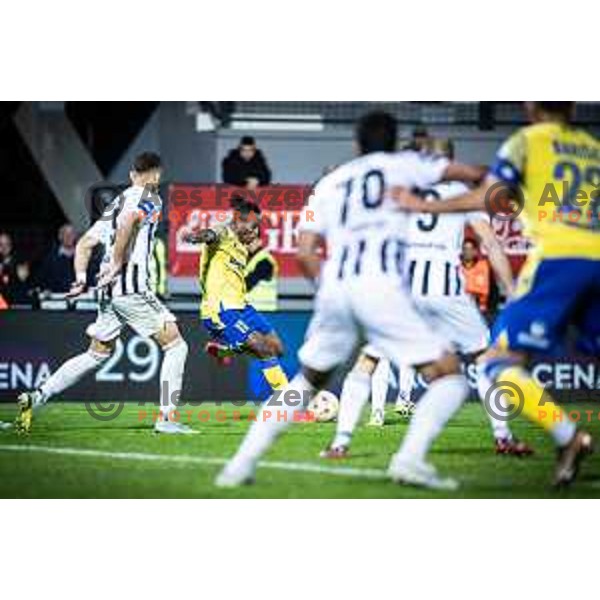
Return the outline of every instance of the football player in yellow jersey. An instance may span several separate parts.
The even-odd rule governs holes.
[[[494,325],[492,349],[482,357],[479,367],[480,376],[489,378],[517,410],[539,424],[551,434],[560,452],[554,480],[556,485],[567,485],[575,479],[581,459],[592,451],[591,435],[577,429],[564,412],[532,377],[526,367],[531,355],[552,355],[562,348],[568,324],[574,321],[580,329],[579,350],[597,358],[600,353],[600,230],[599,222],[600,200],[600,142],[588,133],[570,124],[574,108],[574,102],[530,102],[525,105],[532,125],[522,128],[509,138],[499,150],[489,176],[481,187],[457,199],[443,203],[424,203],[406,190],[397,190],[397,197],[402,208],[422,212],[458,212],[487,208],[493,212],[497,202],[510,197],[518,204],[527,233],[536,245],[522,272],[516,291]]]
[[[287,385],[287,378],[278,359],[283,353],[283,344],[268,321],[246,299],[247,293],[245,271],[249,256],[248,245],[254,241],[259,224],[260,207],[241,198],[232,198],[233,218],[228,224],[213,228],[192,232],[186,237],[187,241],[203,244],[199,273],[201,295],[200,316],[213,341],[207,345],[207,352],[219,359],[245,353],[261,360],[262,373],[273,390],[281,389]]]

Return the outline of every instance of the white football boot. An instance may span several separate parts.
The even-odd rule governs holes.
[[[370,420],[368,424],[369,427],[380,428],[385,425],[385,415],[383,409],[377,409],[372,411]]]
[[[235,457],[228,462],[216,478],[214,484],[216,487],[229,489],[252,484],[255,482],[255,477],[256,465],[254,461],[242,459]]]
[[[456,480],[449,478],[443,478],[439,476],[435,468],[429,464],[406,459],[399,455],[395,455],[388,470],[388,475],[394,483],[413,486],[442,491],[456,491],[460,486]]]
[[[409,398],[399,398],[394,407],[394,412],[403,418],[410,418],[414,413],[416,408],[416,404],[412,402]]]
[[[199,433],[199,432],[186,425],[176,422],[161,420],[155,423],[154,430],[155,434],[176,435],[195,435]]]

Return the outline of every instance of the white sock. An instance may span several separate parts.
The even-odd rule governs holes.
[[[181,394],[183,378],[188,351],[188,346],[184,339],[180,338],[172,344],[164,349],[164,355],[161,368],[160,377],[160,400],[161,412],[164,420],[169,420],[169,417],[173,412],[178,410],[182,401]]]
[[[380,359],[371,379],[372,414],[378,411],[384,411],[387,398],[390,380],[390,362],[386,359]],[[359,412],[358,419],[360,416]]]
[[[354,431],[360,419],[363,410],[369,399],[371,392],[371,378],[368,374],[361,372],[351,371],[345,379],[342,391],[335,438],[332,447],[349,446]]]
[[[277,402],[270,400],[266,403],[244,439],[233,460],[257,462],[262,455],[270,448],[280,434],[292,424],[296,415],[306,407],[315,389],[300,372],[289,383],[277,396]],[[286,396],[293,398],[293,402],[286,402]],[[302,398],[302,404],[297,404],[301,402],[296,398]]]
[[[418,403],[408,431],[398,454],[407,460],[420,462],[424,462],[427,454],[436,438],[439,436],[450,419],[460,408],[468,396],[469,388],[466,378],[462,375],[457,374],[444,377],[431,383],[428,390],[423,396]]]
[[[413,368],[409,366],[402,366],[400,369],[398,384],[399,389],[398,392],[397,405],[398,405],[404,402],[410,402],[413,388],[414,388],[415,378],[415,372]]]
[[[513,439],[513,437],[507,421],[501,420],[494,416],[485,404],[486,397],[493,383],[485,374],[482,366],[478,366],[477,371],[477,386],[478,394],[483,406],[485,412],[490,422],[495,440]],[[506,415],[510,415],[510,405],[505,399],[503,395],[499,395],[499,398],[492,398],[492,407],[499,404],[498,409],[501,411],[506,410]]]
[[[59,367],[39,388],[40,394],[38,397],[38,404],[44,404],[52,397],[60,393],[74,385],[78,382],[86,375],[98,369],[110,356],[91,351],[87,351],[68,360]]]

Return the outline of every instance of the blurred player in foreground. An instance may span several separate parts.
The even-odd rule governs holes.
[[[486,249],[492,266],[507,296],[512,293],[513,284],[511,267],[493,231],[487,211],[446,215],[416,214],[410,218],[407,243],[406,260],[409,286],[417,310],[433,329],[439,332],[452,342],[462,357],[476,358],[489,347],[489,335],[488,328],[473,300],[466,292],[461,272],[461,254],[466,225],[470,225]],[[390,378],[390,362],[371,345],[365,348],[344,383],[335,439],[330,447],[321,454],[323,458],[336,459],[348,457],[353,432],[357,426],[364,407],[372,394],[371,426],[382,426]],[[491,411],[486,411],[492,427],[497,453],[524,456],[531,454],[531,449],[514,438],[506,421],[496,418]],[[442,202],[468,192],[468,187],[459,182],[439,183],[429,190],[421,190],[420,194],[430,202]],[[396,408],[406,413],[411,413],[410,393],[414,384],[414,370],[408,366],[401,366],[399,378],[399,402]],[[438,139],[434,152],[453,160],[454,154],[451,142]],[[486,378],[478,378],[479,397],[484,401],[491,384]],[[371,377],[370,387],[364,384],[367,377]]]
[[[273,390],[282,389],[289,383],[278,358],[283,354],[283,344],[270,324],[247,300],[246,269],[249,257],[249,246],[255,242],[259,228],[260,208],[253,203],[238,197],[232,199],[233,217],[229,224],[189,232],[185,237],[187,242],[203,244],[200,263],[199,282],[202,296],[200,311],[203,324],[213,339],[207,346],[207,352],[220,360],[239,354],[248,354],[261,360],[261,367],[265,378]]]
[[[580,328],[579,350],[593,357],[600,355],[600,207],[600,142],[588,133],[571,125],[574,102],[527,102],[526,107],[532,125],[522,128],[510,137],[499,150],[490,176],[480,188],[460,198],[443,203],[428,204],[400,189],[397,196],[402,207],[422,212],[436,213],[501,208],[509,196],[519,206],[528,236],[535,242],[535,248],[522,271],[515,295],[499,316],[494,326],[492,349],[480,360],[480,372],[512,396],[512,404],[526,416],[543,427],[552,437],[558,449],[558,459],[554,479],[556,486],[569,485],[576,477],[581,459],[592,451],[592,436],[578,428],[531,375],[527,367],[531,355],[551,354],[563,347],[568,323],[574,321]]]
[[[82,237],[78,243],[74,260],[76,278],[67,297],[75,298],[87,289],[86,273],[93,249],[101,243],[106,249],[98,281],[101,292],[97,320],[86,330],[91,342],[87,351],[68,360],[41,385],[39,389],[21,394],[18,399],[18,414],[14,425],[19,433],[30,433],[33,411],[102,366],[110,358],[124,324],[128,325],[140,335],[154,339],[164,352],[160,376],[160,393],[161,417],[155,423],[155,432],[171,434],[192,433],[191,428],[170,420],[170,414],[178,408],[188,347],[180,334],[175,317],[151,292],[148,273],[154,235],[162,209],[162,201],[157,193],[162,171],[160,157],[153,153],[144,153],[137,157],[130,172],[131,186],[115,199],[102,216]]]
[[[237,453],[217,478],[217,486],[232,487],[252,481],[258,461],[318,390],[322,388],[335,368],[347,361],[359,343],[362,332],[376,349],[397,363],[410,362],[418,367],[431,385],[419,405],[406,438],[390,464],[389,475],[393,481],[439,489],[455,489],[456,482],[441,477],[425,460],[429,449],[448,421],[462,405],[468,393],[468,385],[450,343],[432,331],[415,309],[403,285],[404,262],[403,258],[408,216],[399,210],[389,191],[393,186],[426,189],[444,179],[480,180],[481,170],[454,164],[441,157],[425,157],[412,151],[396,152],[397,126],[392,115],[376,112],[365,116],[358,124],[356,134],[358,156],[322,178],[316,186],[300,225],[299,260],[305,274],[319,285],[314,312],[305,343],[298,354],[302,368],[281,394],[277,418],[259,418],[252,426]],[[328,254],[322,269],[320,248],[326,241]]]

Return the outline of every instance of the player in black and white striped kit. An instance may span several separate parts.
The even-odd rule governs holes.
[[[461,267],[461,255],[466,225],[470,226],[487,251],[491,265],[506,295],[511,295],[513,285],[510,265],[491,227],[489,214],[483,212],[441,214],[415,214],[411,216],[408,231],[406,253],[407,282],[416,308],[421,316],[438,334],[451,341],[460,355],[475,357],[484,352],[489,346],[489,330],[472,297],[466,293]],[[384,425],[384,411],[391,375],[390,361],[371,344],[365,347],[343,386],[337,432],[331,447],[321,455],[325,458],[342,458],[347,455],[354,430],[370,392],[372,399],[371,426]],[[507,422],[488,414],[498,453],[525,456],[531,452],[527,446],[513,437]],[[442,202],[466,193],[469,187],[459,182],[443,182],[421,192],[422,196],[432,202]],[[410,392],[414,385],[415,371],[409,366],[401,366],[399,376],[399,394],[397,406],[400,412],[410,413]],[[479,395],[484,399],[491,385],[480,377],[478,384]],[[372,376],[371,390],[355,382],[364,380],[365,375]],[[453,159],[452,145],[448,143],[442,153]]]
[[[430,447],[469,394],[468,385],[450,341],[434,331],[418,313],[404,285],[406,236],[409,221],[395,202],[394,190],[426,189],[444,180],[479,181],[483,174],[482,169],[454,163],[442,157],[420,155],[412,151],[396,152],[397,123],[388,113],[372,112],[357,122],[355,144],[358,155],[323,177],[316,186],[299,224],[298,256],[302,270],[318,287],[313,314],[304,343],[298,354],[301,370],[280,393],[276,419],[263,413],[252,426],[238,450],[216,479],[217,486],[233,487],[253,481],[258,461],[293,420],[299,403],[286,401],[301,398],[305,405],[322,388],[336,368],[344,364],[364,338],[398,365],[407,360],[418,368],[430,385],[419,405],[408,432],[390,463],[388,474],[393,482],[447,490],[456,489],[458,482],[440,476],[427,459]],[[327,254],[324,261],[320,250],[326,242]]]
[[[161,303],[150,289],[150,263],[155,231],[162,212],[162,203],[158,191],[162,170],[160,157],[153,153],[143,153],[137,157],[130,172],[131,186],[114,199],[103,215],[82,237],[78,243],[75,258],[76,279],[68,296],[76,297],[87,289],[87,269],[93,248],[102,244],[106,250],[96,286],[101,290],[97,320],[85,331],[91,339],[89,350],[68,360],[37,390],[21,394],[18,401],[17,430],[23,433],[29,433],[34,408],[44,405],[49,399],[75,384],[86,375],[95,371],[110,358],[124,325],[129,325],[137,334],[155,340],[164,352],[160,376],[161,418],[154,424],[157,433],[178,434],[192,433],[191,429],[170,419],[180,399],[184,369],[189,347],[178,330],[175,316]]]

